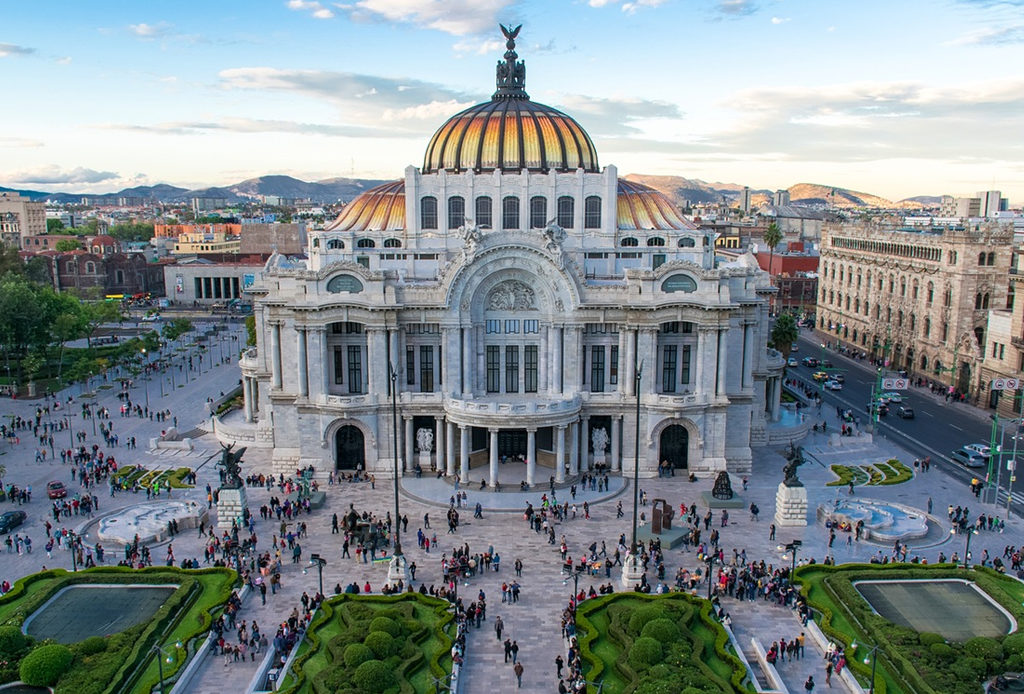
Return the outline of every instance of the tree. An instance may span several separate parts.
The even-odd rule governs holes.
[[[764,240],[770,251],[769,264],[768,273],[772,275],[772,266],[774,249],[782,240],[783,236],[777,224],[774,220],[769,225],[764,234]]]
[[[49,218],[46,220],[47,232],[48,234],[57,233],[65,229],[64,221],[56,218]]]
[[[256,325],[255,315],[248,315],[245,320],[245,326],[247,334],[247,346],[256,346],[257,342]]]
[[[82,249],[81,242],[72,239],[61,239],[56,243],[55,248],[58,252],[65,252]]]
[[[782,353],[784,359],[788,359],[791,352],[793,343],[796,341],[799,335],[799,330],[796,321],[792,315],[788,313],[782,313],[776,319],[771,331],[770,339],[773,347],[777,350]]]
[[[99,301],[88,303],[82,303],[85,320],[85,334],[88,345],[91,349],[91,337],[94,331],[103,323],[118,322],[122,320],[122,316],[119,304],[113,302]]]
[[[108,235],[120,241],[147,241],[153,238],[154,234],[154,225],[151,223],[131,222],[113,225],[108,231]]]
[[[182,335],[192,330],[193,326],[190,320],[183,318],[178,318],[164,325],[163,330],[163,336],[166,340],[171,341],[175,340]]]

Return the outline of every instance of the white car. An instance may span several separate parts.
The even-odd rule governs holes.
[[[880,396],[889,402],[898,404],[903,401],[901,394],[897,392],[885,392]]]
[[[974,451],[987,459],[990,455],[991,450],[989,446],[985,444],[979,443],[972,443],[964,446],[964,448]]]
[[[787,366],[790,367],[798,367],[799,363],[795,357],[790,357],[787,361]]]
[[[824,388],[834,391],[839,391],[843,389],[843,384],[835,380],[828,380],[824,382]]]

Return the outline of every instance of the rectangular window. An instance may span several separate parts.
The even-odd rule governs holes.
[[[690,383],[691,345],[683,345],[682,350],[682,357],[680,365],[680,369],[681,373],[680,378],[680,383],[685,385]]]
[[[671,393],[676,391],[677,351],[677,346],[673,345],[667,345],[662,348],[663,353],[662,376],[662,392]]]
[[[618,381],[619,355],[619,349],[618,345],[610,346],[609,363],[609,383],[612,385],[617,385]]]
[[[519,392],[519,350],[518,346],[507,346],[505,349],[505,376],[506,392],[511,393]]]
[[[348,365],[349,393],[357,394],[362,392],[362,379],[361,348],[357,345],[350,345],[347,349]]]
[[[534,334],[538,333],[539,327],[539,321],[535,319],[523,320],[523,334]]]
[[[494,393],[500,391],[500,346],[490,345],[486,347],[486,378],[487,392]]]
[[[482,196],[477,198],[475,202],[476,212],[475,222],[479,228],[490,229],[493,225],[492,214],[492,201],[490,197]]]
[[[510,319],[504,321],[504,330],[506,334],[519,334],[519,320]]]
[[[591,392],[604,392],[605,368],[605,347],[601,345],[592,346],[591,355]]]
[[[334,382],[337,384],[344,384],[344,374],[343,351],[340,347],[336,347],[333,349],[334,363]]]
[[[407,385],[415,385],[415,348],[411,346],[407,347],[406,362],[406,369]]]
[[[433,363],[433,350],[432,346],[420,346],[420,392],[433,392],[434,368]]]
[[[524,392],[531,393],[536,393],[538,388],[538,347],[535,345],[525,345],[524,350]]]
[[[501,329],[500,326],[500,320],[494,319],[487,319],[486,322],[485,330],[487,334],[500,334]]]
[[[536,196],[530,199],[530,228],[535,229],[541,229],[545,227],[547,223],[547,199],[541,196]]]
[[[519,215],[519,198],[510,196],[503,199],[503,223],[502,228],[515,230],[520,228]]]

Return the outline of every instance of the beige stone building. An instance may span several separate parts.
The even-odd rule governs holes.
[[[879,358],[886,356],[892,366],[929,379],[939,381],[980,400],[988,388],[982,388],[981,365],[988,347],[989,312],[1006,307],[1011,260],[1012,229],[992,223],[967,227],[917,230],[864,224],[827,225],[823,229],[817,315],[818,329],[843,343]]]
[[[47,230],[46,223],[45,203],[41,202],[35,202],[16,193],[10,192],[0,192],[0,239],[4,244],[18,248],[22,247],[21,238],[28,236],[45,235]]]
[[[1024,374],[1024,300],[1016,300],[1017,295],[1024,297],[1024,273],[1021,269],[1022,258],[1019,248],[1015,250],[1010,270],[1008,291],[1005,307],[998,307],[988,314],[988,344],[981,367],[980,381],[982,385],[979,401],[996,410],[1002,417],[1020,417],[1023,410],[1024,391],[998,390],[991,387],[995,379],[1020,379]]]

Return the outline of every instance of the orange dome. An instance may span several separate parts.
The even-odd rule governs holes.
[[[326,231],[382,231],[403,230],[405,226],[405,205],[404,182],[400,180],[380,185],[363,192],[345,207],[333,223],[326,227]]]
[[[693,230],[695,226],[682,217],[679,211],[665,195],[658,191],[645,185],[622,179],[618,179],[617,216],[618,228],[625,230]]]

